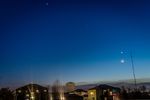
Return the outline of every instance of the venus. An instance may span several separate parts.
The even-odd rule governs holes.
[[[122,63],[125,63],[125,60],[123,59],[122,58],[120,62]]]

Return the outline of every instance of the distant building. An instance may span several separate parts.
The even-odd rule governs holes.
[[[70,82],[66,83],[66,91],[69,92],[76,90],[75,89],[75,83],[73,82]]]
[[[82,89],[77,89],[75,90],[67,93],[72,94],[73,94],[83,97],[83,100],[87,100],[88,98],[86,97],[88,97],[87,93],[88,92]]]
[[[74,94],[65,93],[65,96],[66,100],[83,100],[83,97],[78,95]]]
[[[35,84],[29,84],[27,85],[26,85],[17,89],[16,88],[15,95],[15,100],[49,100],[49,98],[48,89],[45,87]]]
[[[105,85],[100,85],[95,87],[88,90],[88,100],[119,100],[120,88],[114,87],[107,85],[103,84]]]
[[[82,89],[77,89],[68,93],[73,94],[75,94],[81,96],[87,95],[87,91],[86,91]]]

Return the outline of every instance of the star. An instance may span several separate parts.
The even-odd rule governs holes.
[[[44,4],[47,6],[50,4],[47,2]]]

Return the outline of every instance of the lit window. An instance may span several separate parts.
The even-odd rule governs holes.
[[[34,95],[34,92],[31,92],[31,95]]]
[[[31,96],[31,100],[34,100],[36,98],[33,96]]]
[[[21,90],[18,90],[19,93],[21,93]]]
[[[91,95],[94,95],[94,92],[90,92]]]
[[[65,100],[65,97],[63,96],[61,96],[60,100]]]
[[[36,90],[37,93],[39,93],[39,90]]]
[[[110,95],[112,95],[112,91],[110,91]]]
[[[29,97],[29,94],[26,94],[26,97]]]
[[[104,94],[108,91],[107,90],[103,90],[103,95],[106,95]]]
[[[47,92],[47,90],[44,90],[44,92]]]

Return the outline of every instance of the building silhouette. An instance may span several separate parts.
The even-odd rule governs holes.
[[[49,98],[48,89],[45,87],[35,84],[29,84],[27,85],[26,85],[22,87],[16,89],[15,92],[15,100],[49,100]]]
[[[88,100],[119,100],[120,88],[114,87],[108,85],[102,84],[104,85],[100,85],[95,87],[88,90]]]

